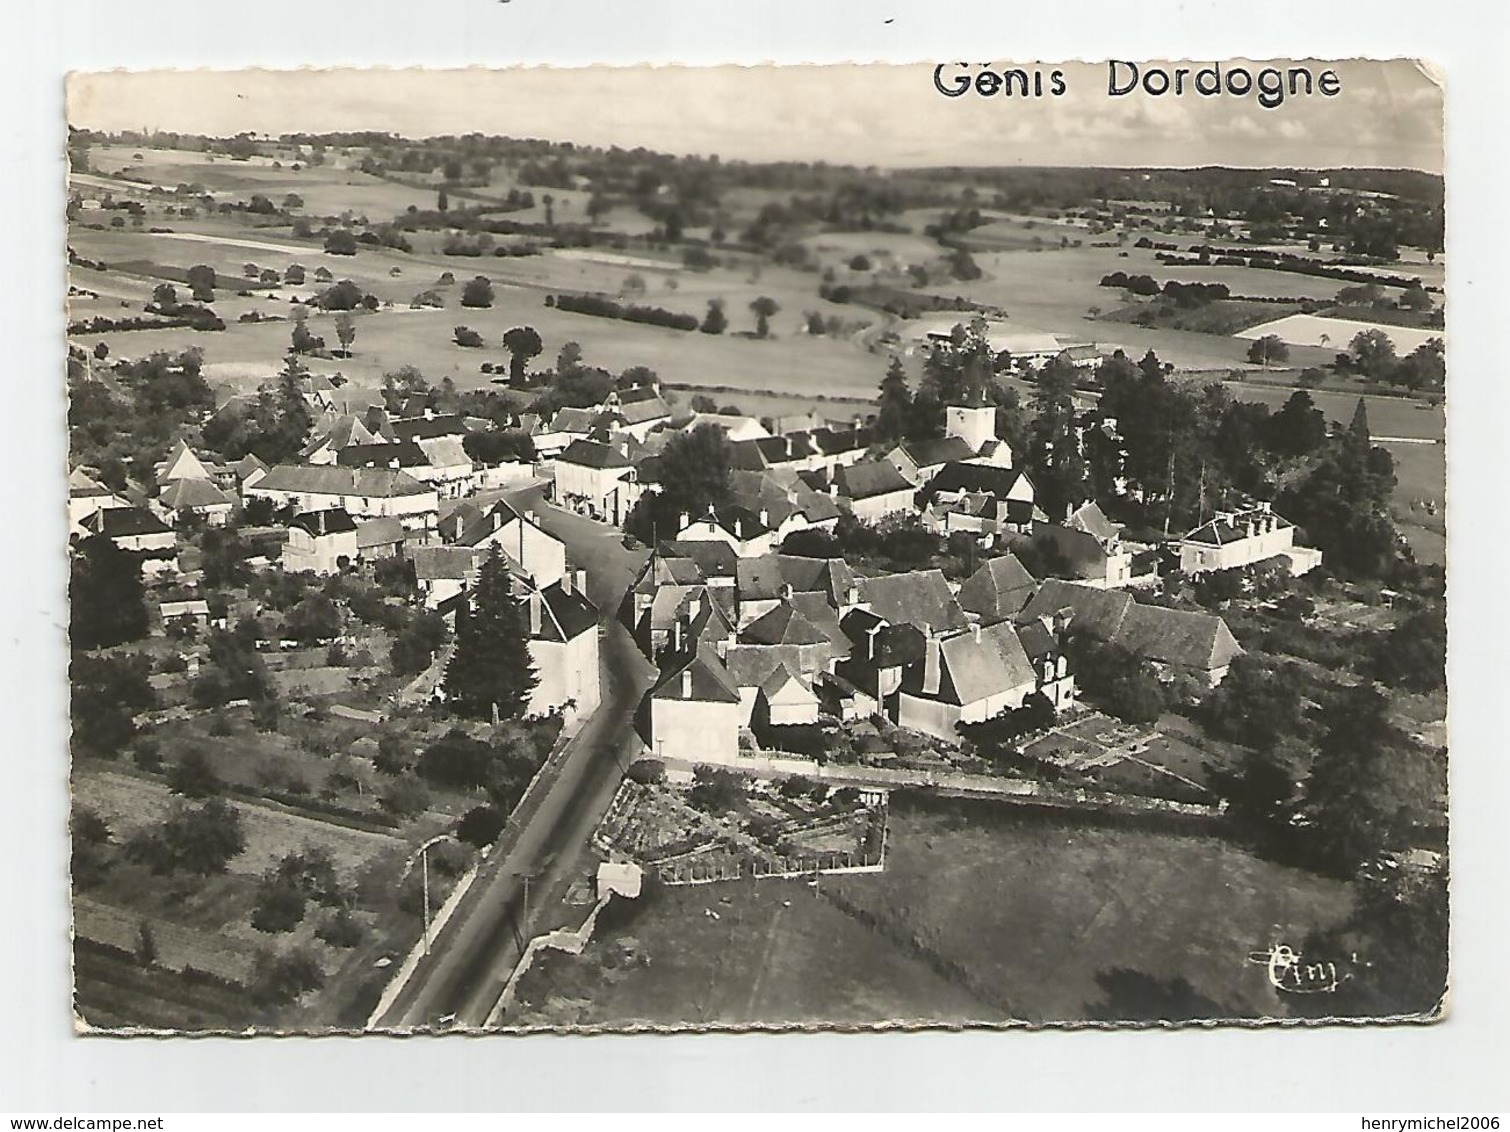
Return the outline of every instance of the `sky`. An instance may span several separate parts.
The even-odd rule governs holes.
[[[70,75],[67,110],[71,125],[102,130],[151,129],[211,135],[376,130],[416,137],[474,132],[757,161],[794,160],[891,167],[941,165],[1113,166],[1402,167],[1440,173],[1443,166],[1443,91],[1425,68],[1411,61],[1275,62],[1280,67],[1307,66],[1315,77],[1331,67],[1340,79],[1341,93],[1288,96],[1275,108],[1262,108],[1253,95],[1148,94],[1108,95],[1109,65],[998,60],[987,64],[946,64],[943,79],[1018,66],[1043,72],[1045,96],[944,96],[935,87],[935,65],[519,68],[486,70],[116,71]],[[1209,61],[1158,63],[1135,60],[1140,69],[1211,66]],[[1065,94],[1049,96],[1050,72],[1063,70]],[[1221,62],[1224,72],[1243,66],[1255,73],[1267,63]],[[1132,73],[1125,65],[1116,72],[1123,85]]]

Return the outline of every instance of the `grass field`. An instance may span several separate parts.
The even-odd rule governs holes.
[[[1345,918],[1351,901],[1346,885],[1265,862],[1211,837],[1097,828],[1002,808],[963,816],[942,809],[896,807],[886,873],[822,878],[818,891],[800,882],[767,881],[660,890],[624,926],[604,929],[579,959],[551,953],[521,984],[521,1010],[510,1020],[519,1025],[750,1024],[825,1020],[843,1024],[900,1020],[960,1022],[1016,1019],[1036,1022],[1073,1021],[1140,1009],[1130,999],[1108,994],[1104,980],[1121,970],[1124,982],[1167,987],[1179,979],[1229,1017],[1285,1016],[1286,1010],[1248,954],[1281,939],[1298,945],[1308,931]]]
[[[1276,335],[1291,346],[1317,346],[1343,352],[1358,333],[1373,330],[1382,331],[1392,340],[1398,354],[1406,355],[1432,338],[1442,338],[1441,330],[1415,328],[1381,323],[1303,314],[1292,314],[1281,318],[1252,326],[1237,333],[1235,337],[1245,340],[1253,340],[1269,335]]]
[[[817,1023],[862,1025],[890,1019],[940,1023],[1001,1019],[1000,1013],[843,913],[801,881],[765,880],[657,890],[646,907],[630,911],[622,927],[605,926],[579,958],[548,951],[521,983],[519,1007],[508,1022],[520,1026],[697,1024],[729,1026]]]
[[[1103,990],[1096,976],[1129,969],[1164,982],[1179,978],[1235,1016],[1284,1016],[1286,1010],[1247,955],[1282,938],[1297,945],[1311,928],[1331,926],[1348,913],[1347,886],[1263,861],[1215,838],[1089,827],[1004,809],[959,816],[946,810],[895,806],[887,872],[836,880],[843,896],[897,932],[915,937],[1006,997],[1017,1016],[1033,1020],[1083,1020],[1102,1003]]]

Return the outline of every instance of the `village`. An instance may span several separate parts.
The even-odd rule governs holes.
[[[1175,363],[1130,345],[1185,311],[1233,301],[1104,277],[1148,317],[1117,324],[1118,345],[1086,331],[1026,331],[1006,305],[930,300],[926,318],[884,314],[885,333],[804,319],[820,360],[850,337],[877,393],[824,399],[795,354],[789,378],[810,395],[751,394],[735,370],[672,383],[655,357],[608,349],[592,328],[622,319],[698,345],[809,347],[756,296],[753,330],[723,337],[729,303],[711,297],[701,318],[643,305],[643,264],[610,290],[541,279],[503,327],[456,325],[440,367],[388,326],[434,337],[432,312],[482,325],[498,294],[528,284],[411,264],[403,230],[477,251],[476,183],[458,162],[418,230],[338,221],[314,232],[293,201],[246,197],[194,246],[171,229],[209,196],[77,171],[69,365],[77,1008],[90,1025],[159,1028],[501,1026],[685,1020],[685,1003],[638,989],[679,969],[649,942],[743,928],[709,948],[742,949],[787,930],[892,942],[873,991],[901,1009],[1004,1020],[1062,1017],[1113,988],[1101,963],[1079,1001],[1033,1001],[997,985],[996,958],[955,944],[979,911],[953,922],[917,888],[981,854],[972,885],[1010,876],[1015,894],[982,902],[1007,917],[1029,879],[1006,855],[1055,876],[1054,839],[1152,839],[1219,890],[1233,867],[1260,893],[1240,928],[1355,939],[1369,934],[1369,891],[1408,892],[1427,922],[1446,871],[1442,569],[1425,554],[1440,528],[1435,506],[1404,539],[1395,462],[1370,423],[1440,406],[1441,339],[1424,319],[1438,297],[1392,275],[1354,289],[1425,344],[1385,366],[1376,326],[1334,346],[1266,332],[1233,345],[1248,369]],[[1332,188],[1258,179],[1253,220],[1303,254]],[[310,269],[228,225],[285,212]],[[511,938],[478,985],[451,993],[485,961],[461,936],[491,916]],[[261,164],[326,151],[325,142],[216,142]],[[1243,975],[1212,1009],[1303,1012],[1304,1002],[1273,1003]],[[586,173],[558,173],[566,200],[620,209]],[[1137,202],[1084,215],[1126,233],[1163,210]],[[1195,264],[1123,234],[1100,253]],[[936,1007],[908,998],[902,963],[928,970]],[[144,228],[136,260],[97,258],[132,230],[106,214]],[[549,193],[526,238],[547,240],[559,224]],[[217,333],[260,351],[259,361],[218,359]],[[79,141],[99,162],[147,141]],[[518,259],[574,264],[561,234],[556,251],[518,248]],[[1016,853],[977,841],[999,826],[1032,845]],[[731,1015],[700,997],[701,1021],[803,1021]],[[1264,873],[1305,893],[1281,908]],[[345,167],[378,185],[371,151]],[[625,275],[607,252],[592,278]],[[1236,213],[1222,239],[1253,238]]]

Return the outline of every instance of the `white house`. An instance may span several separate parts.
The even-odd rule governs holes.
[[[1188,575],[1245,566],[1278,556],[1288,558],[1290,573],[1296,576],[1306,573],[1320,564],[1322,555],[1319,550],[1294,545],[1294,526],[1271,510],[1269,503],[1261,502],[1255,507],[1240,511],[1220,512],[1211,520],[1185,535],[1178,543],[1180,569]]]
[[[644,491],[636,469],[629,459],[609,445],[590,440],[576,440],[554,459],[555,478],[552,491],[554,500],[560,504],[604,521],[620,525]]]
[[[270,500],[276,509],[292,505],[298,512],[343,509],[355,519],[398,517],[407,530],[434,528],[440,500],[434,488],[421,483],[401,470],[389,468],[357,468],[334,466],[279,465],[243,488],[246,499],[262,498]]]
[[[335,509],[298,515],[289,525],[288,536],[280,557],[280,564],[286,572],[310,571],[323,576],[338,573],[358,560],[358,544],[357,525],[345,510]]]

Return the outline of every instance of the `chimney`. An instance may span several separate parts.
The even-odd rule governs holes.
[[[684,531],[690,524],[690,515],[686,512],[681,512],[678,521],[678,532]]]
[[[435,415],[433,408],[428,405],[427,404],[423,411],[423,416],[425,420],[433,420]]]
[[[681,672],[681,698],[690,700],[693,694],[692,683],[692,673],[690,665]]]
[[[785,444],[786,454],[788,458],[792,457],[794,454],[794,442],[792,436],[788,435],[785,438]]]
[[[573,571],[574,577],[574,590],[586,597],[586,571],[582,569]]]
[[[926,636],[924,670],[922,692],[926,695],[936,695],[939,691],[941,683],[940,642],[931,630],[925,630]]]
[[[793,588],[790,583],[783,583],[780,589],[780,598],[785,601],[790,600],[793,594]]]
[[[569,594],[572,592],[572,588],[573,576],[571,571],[565,571],[559,582],[564,593]]]
[[[500,530],[503,524],[502,512],[496,509],[492,513],[492,530],[496,531]]]
[[[736,538],[742,541],[744,538],[744,526],[742,517],[740,518],[736,518],[735,525],[735,532]]]
[[[323,537],[326,533],[327,512],[322,511],[317,514],[318,534]]]
[[[762,509],[759,513],[759,521],[762,526],[768,528],[770,527],[769,511],[766,509]]]
[[[837,499],[839,495],[839,486],[836,478],[829,480],[828,489],[828,493],[832,499]]]
[[[873,662],[877,657],[877,638],[882,627],[879,623],[866,630],[866,652],[865,659]]]
[[[972,634],[974,643],[977,645],[981,644],[982,634],[982,629],[979,622],[975,622],[972,626]]]
[[[673,651],[679,654],[682,650],[682,623],[679,617],[673,620]]]
[[[1258,532],[1257,524],[1253,520],[1249,520],[1246,524],[1246,536],[1250,538],[1254,537]]]
[[[855,606],[859,604],[859,594],[857,586],[852,583],[846,588],[845,604],[849,606]]]
[[[532,638],[540,635],[542,623],[542,603],[541,596],[538,590],[532,590],[529,596],[529,608],[530,634]]]

